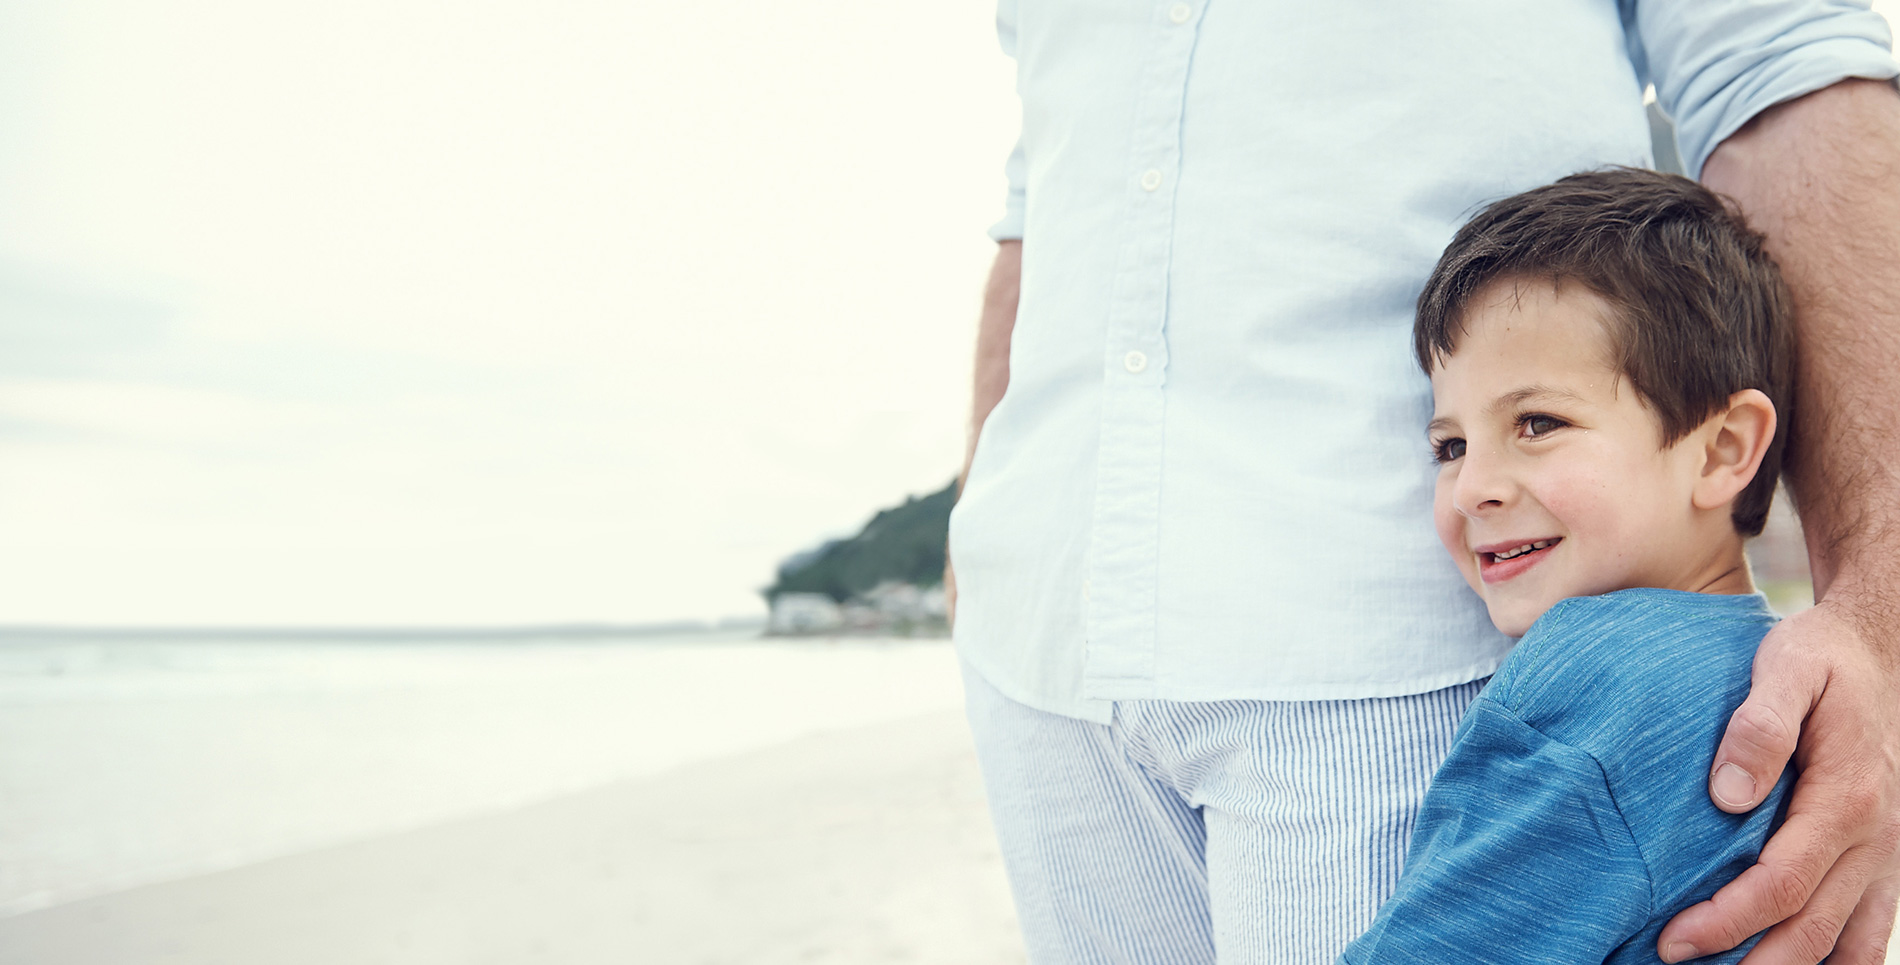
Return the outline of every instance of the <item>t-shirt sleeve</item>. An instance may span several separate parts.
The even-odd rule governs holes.
[[[1596,761],[1589,754],[1548,738],[1493,701],[1481,697],[1471,708],[1454,748],[1434,778],[1423,805],[1401,881],[1367,933],[1351,945],[1339,961],[1356,965],[1375,963],[1574,963],[1602,961],[1651,919],[1651,891],[1647,868]]]
[[[1699,177],[1703,163],[1719,144],[1762,110],[1849,78],[1887,79],[1900,71],[1891,54],[1891,34],[1886,21],[1862,0],[1621,0],[1632,56],[1640,76],[1655,86],[1658,102],[1675,121],[1682,158],[1689,175]]]

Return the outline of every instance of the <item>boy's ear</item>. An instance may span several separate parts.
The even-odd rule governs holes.
[[[1703,464],[1691,498],[1696,509],[1710,510],[1725,507],[1738,497],[1754,478],[1774,438],[1778,418],[1773,403],[1762,391],[1746,389],[1731,395],[1726,409],[1713,415],[1694,436],[1700,440],[1703,448]]]

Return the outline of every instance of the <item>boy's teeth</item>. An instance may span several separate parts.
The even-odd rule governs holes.
[[[1532,543],[1528,543],[1508,551],[1494,553],[1493,558],[1500,561],[1512,559],[1534,550],[1544,548],[1551,545],[1551,540],[1541,540]]]

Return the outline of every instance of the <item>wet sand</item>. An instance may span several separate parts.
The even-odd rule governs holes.
[[[957,712],[940,712],[903,721],[802,738],[779,747],[704,762],[505,812],[298,854],[218,873],[131,889],[0,920],[0,961],[132,965],[155,962],[260,965],[375,963],[655,962],[660,963],[1012,963],[1024,960],[965,725]]]

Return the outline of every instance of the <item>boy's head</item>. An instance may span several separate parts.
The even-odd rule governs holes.
[[[1791,419],[1794,364],[1790,298],[1760,238],[1715,196],[1689,179],[1633,169],[1612,169],[1574,175],[1488,206],[1455,236],[1420,295],[1414,335],[1418,360],[1432,380],[1435,410],[1429,436],[1440,467],[1434,515],[1441,538],[1502,631],[1518,635],[1559,599],[1642,586],[1713,592],[1748,592],[1741,540],[1760,532],[1770,504]]]

